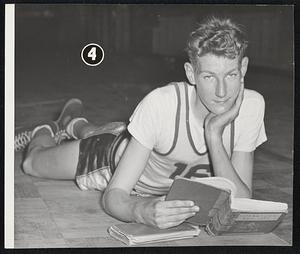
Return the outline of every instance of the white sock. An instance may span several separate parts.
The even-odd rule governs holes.
[[[79,139],[74,135],[74,131],[73,128],[76,122],[77,123],[79,121],[86,121],[84,122],[88,123],[88,120],[84,118],[75,118],[71,120],[67,126],[66,129],[67,134],[74,138],[75,139]]]

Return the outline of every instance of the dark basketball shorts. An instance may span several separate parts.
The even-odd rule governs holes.
[[[116,168],[115,162],[115,158],[117,150],[120,145],[125,139],[129,140],[130,135],[127,130],[125,130],[119,134],[107,133],[100,134],[83,139],[80,141],[79,154],[79,158],[76,173],[75,180],[78,186],[82,190],[92,190],[94,189],[102,191],[106,188]]]

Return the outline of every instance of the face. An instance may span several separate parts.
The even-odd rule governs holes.
[[[198,67],[196,68],[189,63],[185,63],[186,74],[191,84],[196,86],[197,95],[196,104],[197,110],[199,110],[205,114],[211,112],[215,114],[221,114],[230,109],[234,103],[238,95],[242,81],[246,72],[248,63],[248,58],[244,57],[240,63],[239,58],[231,59],[211,54],[207,54],[198,58]]]

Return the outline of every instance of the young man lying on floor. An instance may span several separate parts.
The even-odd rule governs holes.
[[[211,18],[202,24],[190,34],[187,45],[187,51],[190,61],[184,64],[186,75],[189,82],[175,82],[156,89],[147,95],[139,104],[130,118],[128,126],[122,123],[113,123],[99,127],[93,125],[82,116],[82,102],[77,99],[70,100],[65,106],[58,120],[37,127],[32,131],[23,167],[25,172],[33,176],[55,179],[75,179],[80,189],[86,190],[93,189],[105,190],[102,200],[103,207],[108,214],[120,220],[138,222],[162,228],[168,228],[179,224],[200,210],[192,201],[165,201],[164,197],[177,174],[186,177],[201,177],[220,176],[230,179],[237,187],[239,197],[251,197],[252,188],[253,154],[257,146],[266,141],[266,137],[263,118],[265,107],[263,96],[252,90],[244,89],[244,79],[249,61],[245,54],[247,43],[240,28],[229,19]],[[75,140],[60,143],[55,139],[62,133]]]

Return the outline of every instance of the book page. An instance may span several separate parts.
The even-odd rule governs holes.
[[[232,200],[231,207],[233,211],[255,212],[287,212],[288,207],[286,203],[259,200],[244,198],[233,198]]]

